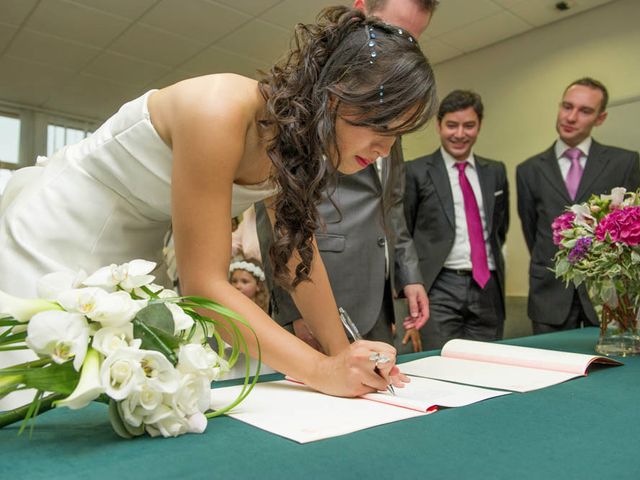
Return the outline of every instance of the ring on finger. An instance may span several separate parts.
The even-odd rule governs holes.
[[[376,365],[388,363],[391,359],[385,355],[381,353],[377,352],[372,352],[369,356],[369,361],[374,361]]]

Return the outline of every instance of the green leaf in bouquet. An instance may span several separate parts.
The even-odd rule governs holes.
[[[605,304],[609,305],[612,308],[616,308],[618,301],[616,289],[614,283],[608,279],[603,282],[601,290],[600,295],[603,300]]]
[[[631,262],[634,264],[640,263],[640,254],[638,254],[635,250],[631,252]]]
[[[561,277],[567,274],[571,265],[566,258],[560,258],[556,263],[555,269],[556,277]]]
[[[585,278],[584,274],[582,272],[578,271],[576,271],[573,276],[573,281],[576,287],[578,287],[584,282]]]
[[[34,388],[43,391],[53,392],[61,394],[68,395],[72,393],[76,386],[81,374],[74,369],[72,361],[68,361],[62,364],[53,363],[42,368],[22,368],[23,382],[27,388]]]
[[[134,336],[142,340],[141,348],[160,352],[168,358],[174,365],[177,364],[177,358],[173,350],[180,346],[180,340],[174,335],[175,326],[172,314],[164,304],[160,303],[154,303],[140,310],[132,322],[134,327]]]

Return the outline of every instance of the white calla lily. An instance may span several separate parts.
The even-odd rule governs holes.
[[[612,189],[610,194],[601,194],[600,197],[603,200],[611,200],[611,207],[617,207],[621,206],[624,200],[625,194],[627,189],[623,187],[616,187]]]
[[[37,313],[49,310],[61,310],[61,307],[57,303],[46,300],[38,299],[27,299],[16,297],[0,291],[0,316],[8,315],[21,322],[27,322]]]
[[[100,367],[101,359],[100,355],[96,350],[89,348],[85,357],[82,367],[79,383],[71,395],[64,399],[56,402],[56,407],[67,407],[71,409],[79,409],[84,407],[97,398],[100,394],[104,393],[104,389],[100,381]]]
[[[148,274],[155,269],[156,264],[145,260],[137,259],[130,262],[119,265],[114,264],[99,269],[83,281],[84,285],[106,288],[112,291],[119,287],[124,290],[129,292],[139,287],[150,284],[156,278]]]
[[[74,370],[79,371],[83,363],[87,351],[89,339],[89,325],[84,315],[57,310],[51,310],[35,314],[28,323],[26,343],[29,348],[38,354],[51,357],[54,362],[61,364],[73,357]]]

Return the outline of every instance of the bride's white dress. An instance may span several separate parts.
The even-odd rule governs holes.
[[[171,224],[171,191],[172,153],[153,127],[147,107],[150,92],[126,104],[90,136],[81,142],[64,148],[35,167],[30,167],[28,182],[16,189],[21,182],[20,171],[10,181],[6,191],[11,192],[11,201],[3,202],[0,216],[0,290],[21,297],[35,297],[37,280],[47,273],[66,270],[91,272],[102,266],[141,258],[162,264],[163,239]],[[232,217],[240,214],[252,204],[273,194],[276,190],[270,183],[249,186],[233,184]],[[2,352],[0,356],[0,367],[25,361],[25,352]],[[165,269],[160,266],[155,273],[158,283],[165,282]],[[0,399],[0,410],[8,408]]]

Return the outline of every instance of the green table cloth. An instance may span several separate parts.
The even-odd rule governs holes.
[[[431,415],[385,425],[326,440],[301,445],[227,417],[212,419],[203,435],[186,435],[173,439],[153,439],[145,437],[127,441],[117,437],[110,427],[105,406],[96,404],[79,411],[61,409],[48,412],[40,417],[31,436],[26,432],[17,437],[18,424],[0,430],[0,479],[56,479],[203,478],[230,479],[348,478],[375,479],[393,478],[450,479],[640,479],[640,357],[628,357],[621,367],[592,367],[588,376],[529,393],[508,395],[460,408],[444,409]],[[584,329],[510,340],[512,344],[592,354],[599,331],[595,328]],[[439,352],[402,356],[404,361]]]

